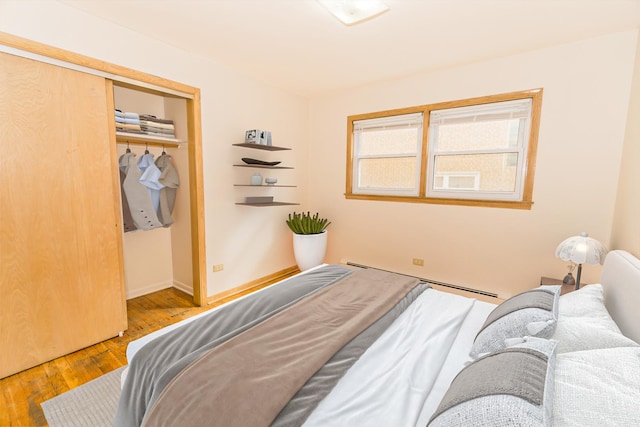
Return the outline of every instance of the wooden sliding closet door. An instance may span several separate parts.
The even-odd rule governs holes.
[[[109,130],[113,120],[112,101],[107,94],[107,82],[103,78],[0,52],[0,378],[115,336],[126,328],[126,313],[121,252],[122,246],[117,186],[116,149]]]

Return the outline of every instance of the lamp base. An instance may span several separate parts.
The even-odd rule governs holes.
[[[563,284],[572,286],[575,285],[576,281],[571,272],[570,272],[564,277],[563,282]]]
[[[576,283],[575,289],[577,290],[580,288],[580,284],[581,274],[582,264],[578,264],[577,278]]]

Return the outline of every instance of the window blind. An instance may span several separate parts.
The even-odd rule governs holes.
[[[430,111],[430,126],[445,125],[451,124],[490,121],[529,118],[531,109],[532,99],[524,99],[520,100],[508,101],[448,109]]]
[[[423,120],[423,114],[422,112],[416,113],[376,118],[354,121],[353,124],[353,131],[357,132],[376,131],[385,130],[407,128],[413,128],[422,126]]]

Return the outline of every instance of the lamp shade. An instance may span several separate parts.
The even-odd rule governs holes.
[[[579,236],[570,237],[561,242],[556,249],[555,256],[565,261],[571,261],[577,264],[603,264],[607,251],[606,247],[596,240],[589,237],[586,232],[582,232]]]

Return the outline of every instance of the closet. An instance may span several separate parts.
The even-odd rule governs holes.
[[[0,34],[0,378],[116,336],[127,328],[126,295],[133,283],[135,294],[145,293],[147,284],[140,282],[140,277],[148,278],[152,271],[159,272],[160,281],[193,291],[194,301],[200,305],[206,304],[199,89],[6,34]],[[163,150],[162,142],[142,136],[130,140],[115,131],[114,109],[118,103],[123,108],[175,118],[178,142],[163,147],[172,157],[181,181],[173,216],[176,220],[172,227],[146,232],[123,233],[118,157],[129,145],[132,150]],[[144,257],[138,258],[140,247],[147,251]]]
[[[188,144],[186,106],[186,99],[132,89],[114,84],[114,99],[115,107],[122,111],[153,115],[159,118],[171,118],[175,124],[175,140],[169,139],[165,141],[159,138],[121,132],[116,134],[118,159],[128,150],[135,154],[138,161],[147,150],[156,160],[164,153],[170,156],[172,162],[179,175],[180,185],[177,191],[173,213],[174,223],[168,228],[161,227],[146,231],[138,230],[124,233],[123,246],[127,299],[166,287],[175,286],[190,293],[192,287],[190,215],[189,174]]]

